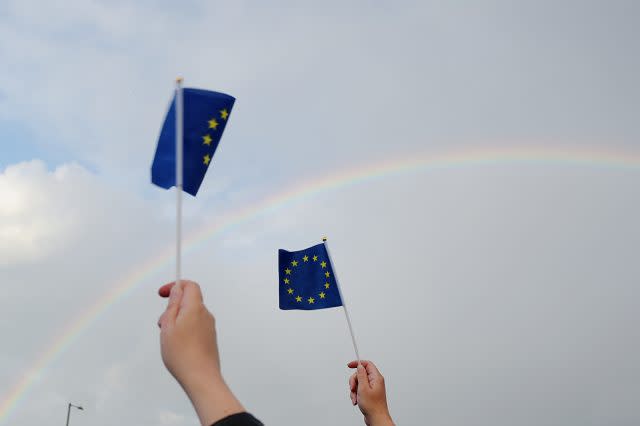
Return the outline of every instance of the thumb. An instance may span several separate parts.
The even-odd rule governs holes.
[[[164,314],[165,320],[170,323],[174,323],[178,314],[180,303],[182,299],[183,293],[182,282],[173,286],[170,291],[168,304]]]
[[[368,389],[370,388],[368,377],[366,370],[362,365],[363,364],[358,364],[357,369],[358,387],[358,391],[365,388]]]

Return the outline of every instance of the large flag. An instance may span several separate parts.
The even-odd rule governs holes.
[[[312,310],[342,306],[342,301],[328,253],[324,244],[319,244],[303,250],[293,251],[279,250],[279,305],[282,310],[298,309],[303,310]]]
[[[195,197],[222,136],[235,101],[233,97],[226,94],[198,89],[183,88],[183,190]],[[160,135],[152,166],[152,183],[166,189],[176,185],[176,101],[174,96],[167,114]]]

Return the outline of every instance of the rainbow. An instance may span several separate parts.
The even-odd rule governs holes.
[[[409,156],[360,166],[314,178],[290,187],[247,206],[218,217],[212,224],[184,238],[184,248],[190,250],[207,240],[238,225],[264,215],[271,214],[284,206],[331,190],[392,176],[432,169],[517,163],[524,164],[590,166],[640,171],[640,152],[624,151],[618,152],[603,148],[567,147],[552,148],[548,147],[480,148],[466,148],[434,154],[413,154]],[[101,317],[108,311],[109,307],[124,299],[140,283],[174,261],[174,246],[169,246],[128,273],[97,300],[82,312],[56,336],[0,401],[0,425],[5,423],[9,416],[26,396],[31,388],[42,379],[45,369],[58,358]]]

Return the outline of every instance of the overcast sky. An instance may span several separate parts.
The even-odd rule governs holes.
[[[156,322],[166,303],[155,294],[158,286],[174,278],[171,260],[135,280],[130,291],[97,316],[83,313],[174,243],[174,194],[149,184],[149,167],[176,76],[183,76],[187,86],[224,91],[238,98],[227,129],[198,197],[185,199],[185,233],[196,236],[249,210],[247,218],[186,248],[184,276],[201,282],[207,304],[216,316],[224,375],[246,407],[269,425],[359,425],[362,417],[348,399],[346,363],[355,357],[341,309],[310,312],[277,310],[277,249],[301,250],[327,235],[363,357],[376,361],[386,378],[391,411],[398,424],[451,426],[640,425],[640,261],[640,126],[640,8],[635,1],[316,2],[3,0],[0,4],[0,264],[0,426],[64,424],[68,401],[86,408],[72,413],[71,425],[194,425],[198,421],[186,397],[161,364]],[[336,187],[262,209],[251,207],[296,187],[356,169],[375,170],[377,164],[458,153],[508,150],[517,152],[574,153],[599,152],[628,163],[625,168],[591,154],[592,164],[563,161],[504,161],[419,168]],[[92,320],[60,353],[36,365],[82,317]],[[15,404],[10,400],[27,373],[34,379]]]

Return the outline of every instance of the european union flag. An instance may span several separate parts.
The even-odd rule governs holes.
[[[298,309],[303,310],[314,310],[342,306],[342,302],[328,254],[324,244],[319,244],[303,250],[290,252],[282,249],[279,250],[279,305],[282,310]]]
[[[183,88],[183,190],[195,197],[222,136],[235,101],[233,97],[222,93],[190,88]],[[174,96],[162,128],[152,166],[152,183],[166,189],[176,185],[176,104]]]

